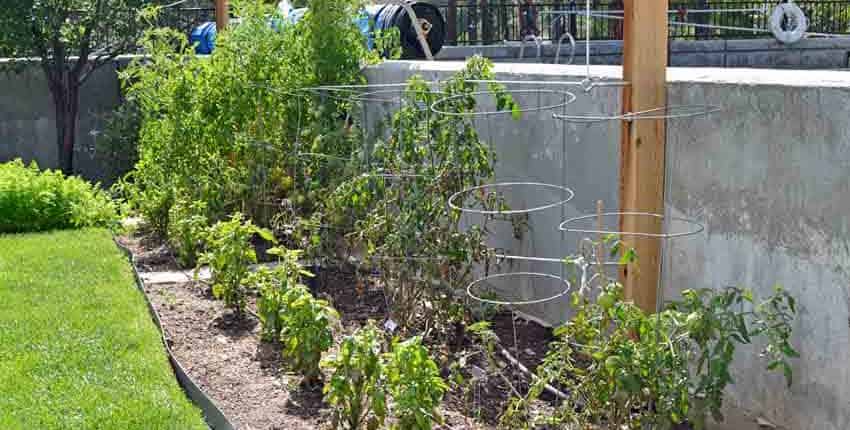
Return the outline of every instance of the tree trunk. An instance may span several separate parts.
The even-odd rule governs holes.
[[[60,78],[50,86],[51,92],[53,97],[55,112],[57,146],[59,153],[59,166],[65,175],[72,175],[74,171],[74,155],[79,106],[79,79],[74,73],[63,71]]]

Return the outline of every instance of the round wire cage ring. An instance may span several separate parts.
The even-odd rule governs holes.
[[[295,154],[296,158],[303,160],[308,160],[319,159],[329,161],[336,161],[347,162],[353,159],[350,157],[342,157],[330,154],[321,153],[313,152],[299,152]]]
[[[436,96],[435,98],[445,97],[448,94],[442,91],[426,89],[420,89],[404,88],[402,89],[384,89],[372,91],[362,92],[349,98],[350,101],[357,102],[388,103],[396,103],[413,102],[412,105],[416,106],[421,110],[429,109],[428,104],[420,103],[415,98],[421,94]]]
[[[401,256],[379,255],[372,255],[368,257],[371,260],[396,261],[406,261],[410,262],[419,261],[445,261],[449,258],[445,256],[419,256],[415,255],[409,256]]]
[[[467,295],[478,302],[496,305],[511,306],[519,306],[541,304],[566,296],[569,292],[571,288],[570,282],[558,276],[546,273],[530,272],[514,272],[491,275],[474,281],[467,286]],[[564,286],[557,293],[547,297],[520,301],[500,300],[497,298],[487,298],[476,292],[476,290],[481,284],[498,279],[510,279],[513,278],[534,278],[554,281]]]
[[[718,106],[708,105],[671,105],[669,106],[656,108],[647,110],[614,115],[575,115],[553,114],[554,118],[568,122],[584,124],[590,124],[609,121],[616,121],[621,120],[626,121],[683,119],[707,115],[720,111],[722,108]]]
[[[587,215],[571,218],[563,222],[559,225],[559,230],[568,232],[588,234],[595,234],[643,237],[658,238],[666,239],[690,236],[698,234],[704,231],[705,227],[700,223],[690,219],[678,217],[666,217],[665,215],[659,214],[640,212],[607,212],[605,213]],[[659,220],[663,222],[667,220],[686,224],[690,227],[684,231],[668,233],[660,233],[633,231],[621,231],[592,228],[585,229],[575,227],[576,223],[585,221],[598,219],[600,216],[604,218],[607,217],[641,217]]]
[[[377,172],[372,172],[362,173],[360,176],[363,178],[371,178],[389,180],[411,180],[432,179],[432,176],[409,172],[384,172],[381,171]]]
[[[468,93],[455,95],[439,99],[431,105],[431,111],[437,114],[449,116],[464,117],[489,116],[498,115],[536,112],[540,112],[562,108],[574,102],[577,98],[573,93],[566,91],[543,89],[527,89],[523,90],[505,90],[512,95],[521,94],[545,94],[563,97],[563,100],[557,103],[548,104],[531,108],[510,109],[494,111],[451,112],[441,109],[442,106],[456,100],[483,95],[494,95],[493,91],[479,91]]]
[[[575,197],[575,192],[567,187],[551,184],[531,182],[505,182],[477,186],[465,189],[452,195],[448,201],[450,208],[463,212],[484,215],[520,215],[540,211],[565,205]],[[563,196],[560,200],[535,207],[522,209],[492,210],[463,207],[457,200],[463,196],[479,191],[486,193],[487,188],[503,188],[520,187],[522,186],[542,188],[559,192]]]
[[[530,262],[539,263],[543,263],[568,264],[568,258],[566,257],[559,258],[551,257],[544,257],[528,256],[514,255],[502,253],[493,253],[492,257],[497,260]],[[618,261],[603,261],[600,266],[624,266],[627,264],[619,261]],[[601,264],[595,261],[594,261],[587,261],[587,266],[598,266]]]
[[[335,100],[345,102],[357,102],[362,103],[366,102],[385,103],[399,102],[405,99],[402,97],[385,97],[386,94],[402,94],[420,92],[417,90],[407,88],[410,84],[408,81],[403,83],[381,84],[344,85],[307,87],[299,89],[303,93],[308,93],[317,96],[323,96]],[[429,90],[432,94],[445,95],[442,92],[435,90]],[[429,85],[435,85],[439,82],[427,83]]]

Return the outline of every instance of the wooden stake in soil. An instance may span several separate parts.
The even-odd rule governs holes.
[[[623,89],[623,112],[627,113],[666,107],[666,75],[668,44],[668,0],[624,0],[624,36],[623,79],[631,84]],[[620,183],[621,211],[664,214],[664,188],[666,120],[654,120],[624,120],[622,126]],[[657,287],[660,277],[660,238],[622,237],[627,246],[634,248],[638,258],[639,272],[625,265],[621,271],[621,280],[624,286],[626,298],[633,301],[645,311],[656,312]],[[662,229],[662,219],[650,216],[624,216],[620,220],[620,231],[661,234]]]
[[[600,232],[597,236],[597,246],[595,252],[596,256],[596,262],[599,266],[600,271],[603,267],[602,265],[603,259],[604,247],[603,243],[604,237]],[[597,200],[597,231],[604,231],[603,212],[604,204],[602,200]]]

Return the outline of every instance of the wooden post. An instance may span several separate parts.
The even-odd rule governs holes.
[[[623,89],[623,113],[642,111],[666,106],[666,72],[668,57],[668,0],[624,0],[625,18],[624,22],[623,79],[631,84]],[[639,120],[635,121],[623,121],[621,143],[620,193],[622,211],[664,214],[664,189],[666,120]],[[660,277],[661,239],[627,236],[622,238],[627,245],[635,249],[637,254],[637,267],[624,267],[621,272],[626,297],[648,312],[656,312],[657,288]],[[662,228],[662,220],[647,216],[623,216],[620,221],[621,231],[660,233]]]
[[[229,7],[228,0],[215,0],[215,6],[216,28],[219,33],[228,25],[229,21]]]

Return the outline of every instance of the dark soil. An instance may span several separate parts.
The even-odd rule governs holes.
[[[281,345],[261,342],[259,338],[260,324],[251,314],[237,318],[209,295],[209,288],[199,283],[145,285],[148,296],[161,317],[164,331],[176,357],[196,382],[240,429],[283,429],[290,430],[327,428],[331,412],[323,401],[321,387],[302,387],[300,375],[289,372],[281,357]],[[465,378],[462,385],[452,385],[444,403],[443,415],[451,429],[493,429],[514,388],[523,393],[531,380],[497,353],[496,358],[504,369],[501,375],[481,371],[487,368],[486,360],[480,354],[471,356],[460,373]],[[386,305],[383,294],[376,280],[356,275],[353,270],[319,270],[312,268],[318,275],[307,282],[315,296],[328,299],[341,315],[343,331],[349,334],[370,320],[383,323],[386,317]],[[492,328],[498,335],[503,346],[532,370],[543,358],[552,335],[549,329],[514,316],[511,312],[502,312],[491,318]],[[177,267],[165,246],[150,239],[124,238],[120,240],[134,252],[141,271],[173,270]],[[447,381],[455,379],[449,365],[466,353],[477,349],[474,338],[460,330],[453,339],[432,348]],[[517,342],[514,346],[514,326]]]
[[[180,269],[176,260],[171,250],[164,239],[154,233],[142,231],[134,235],[117,237],[117,241],[131,251],[135,258],[138,270],[142,272],[151,272],[172,271]]]

